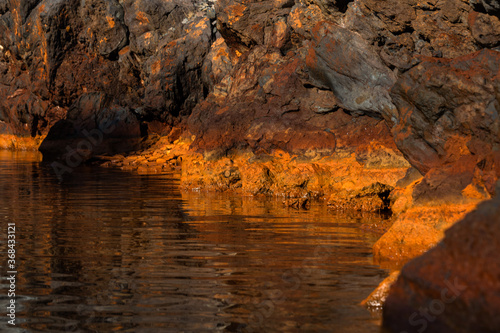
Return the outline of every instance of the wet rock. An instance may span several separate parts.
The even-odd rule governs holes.
[[[298,210],[299,209],[309,209],[310,205],[310,199],[306,197],[300,197],[298,198],[294,196],[290,197],[286,197],[283,203],[286,207],[290,207]]]
[[[216,87],[221,90],[221,86],[217,86],[221,83],[221,81],[228,77],[237,61],[237,57],[233,50],[228,47],[223,37],[219,37],[212,45],[209,52],[204,60],[202,72],[204,85],[212,92]],[[225,91],[225,92],[227,96],[227,91]]]
[[[415,332],[422,330],[429,332],[496,332],[500,330],[499,312],[500,300],[498,292],[500,288],[498,255],[500,234],[500,199],[496,198],[478,206],[476,210],[470,213],[462,220],[446,231],[444,239],[427,253],[411,261],[403,268],[400,276],[391,289],[384,308],[384,326],[391,332]]]
[[[388,185],[377,182],[357,190],[349,190],[341,191],[332,195],[328,201],[329,208],[330,207],[337,210],[350,209],[372,212],[388,210],[389,206],[389,202],[388,198],[390,193],[393,189],[393,186]]]
[[[391,261],[403,263],[423,253],[439,242],[444,235],[445,230],[461,219],[467,213],[474,209],[477,204],[465,204],[463,205],[422,206],[414,206],[398,216],[391,227],[375,244],[373,248],[374,259],[378,262]]]
[[[396,281],[400,274],[400,271],[394,271],[386,278],[382,281],[379,285],[366,299],[361,302],[361,305],[366,307],[372,310],[377,309],[382,309],[385,302],[389,293],[391,287]]]
[[[380,51],[382,57],[388,66],[404,71],[418,63],[417,55],[444,57],[451,58],[468,54],[479,49],[467,26],[467,16],[471,9],[464,1],[456,0],[422,2],[409,0],[409,1],[386,0],[382,1],[360,0],[352,3],[342,21],[342,27],[358,33],[373,46]]]

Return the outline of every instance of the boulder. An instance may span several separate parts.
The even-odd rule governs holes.
[[[412,260],[402,269],[400,277],[392,287],[385,303],[383,314],[383,325],[390,332],[496,332],[500,331],[500,279],[500,265],[498,253],[500,249],[500,196],[478,206],[476,210],[470,213],[462,220],[446,231],[444,239],[428,252]]]
[[[373,253],[375,261],[380,263],[390,261],[402,264],[415,257],[422,254],[438,243],[443,238],[445,230],[454,224],[468,212],[472,210],[475,206],[474,204],[466,204],[449,206],[448,205],[434,206],[413,206],[403,213],[396,217],[394,223],[389,229],[373,246]]]

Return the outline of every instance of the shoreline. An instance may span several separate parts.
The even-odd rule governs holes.
[[[125,154],[94,156],[85,161],[101,167],[114,168],[139,174],[155,174],[168,171],[178,172],[180,176],[180,189],[188,191],[227,192],[245,196],[269,196],[282,199],[284,205],[296,209],[306,210],[311,201],[324,202],[331,210],[350,211],[354,213],[381,213],[390,215],[391,227],[386,229],[373,248],[374,260],[379,264],[399,267],[430,249],[443,238],[445,230],[457,222],[484,200],[472,196],[468,199],[454,202],[437,202],[415,203],[412,197],[413,188],[423,179],[420,175],[415,176],[411,166],[396,168],[367,168],[357,161],[354,153],[350,154],[336,153],[332,156],[306,156],[278,150],[256,154],[248,150],[221,157],[213,153],[199,153],[191,151],[192,138],[181,138],[172,142],[166,137],[161,137],[153,143],[149,142],[147,148]],[[12,136],[12,141],[32,143],[13,150],[26,150],[35,151],[37,140],[26,141]]]
[[[161,137],[146,148],[126,154],[95,156],[87,161],[100,167],[115,168],[138,174],[155,174],[172,171],[180,175],[180,189],[184,191],[202,191],[212,193],[232,193],[243,196],[267,196],[283,200],[283,205],[295,209],[307,210],[312,201],[327,205],[330,212],[336,210],[364,216],[370,216],[371,226],[365,226],[366,230],[380,236],[373,247],[373,263],[391,271],[389,276],[362,304],[368,307],[379,306],[383,304],[392,284],[396,281],[397,273],[407,262],[431,249],[443,239],[445,231],[474,209],[482,200],[472,198],[467,202],[415,203],[412,197],[413,188],[422,180],[422,175],[416,175],[410,166],[395,168],[367,168],[358,162],[354,154],[334,154],[338,156],[306,156],[278,150],[256,154],[248,151],[222,156],[212,153],[198,153],[191,150],[192,138],[180,138],[171,143],[167,137]],[[389,218],[381,217],[384,212],[390,214]],[[373,218],[377,213],[380,218]]]
[[[384,230],[373,249],[374,261],[381,266],[399,268],[412,259],[422,254],[437,244],[444,236],[444,232],[483,202],[484,198],[471,195],[455,200],[442,201],[414,202],[412,195],[414,188],[424,178],[420,175],[416,176],[412,167],[369,169],[361,166],[353,155],[328,157],[307,158],[279,150],[273,152],[257,154],[248,151],[217,158],[209,153],[197,153],[190,150],[191,139],[179,139],[172,143],[166,143],[168,138],[162,138],[149,148],[127,156],[122,155],[110,156],[100,165],[104,167],[116,167],[141,174],[154,173],[168,169],[180,172],[181,178],[180,183],[181,189],[191,191],[228,192],[246,196],[264,195],[283,199],[283,205],[296,209],[306,209],[311,201],[324,202],[330,210],[349,211],[357,214],[386,212],[391,215],[390,227]],[[382,201],[381,194],[388,195]],[[390,194],[384,194],[389,190]]]

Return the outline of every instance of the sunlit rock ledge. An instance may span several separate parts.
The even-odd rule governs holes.
[[[34,151],[38,151],[40,144],[44,141],[45,136],[29,137],[22,137],[14,135],[4,134],[0,134],[0,149],[5,150],[19,150]]]

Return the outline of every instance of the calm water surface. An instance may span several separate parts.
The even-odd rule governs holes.
[[[179,192],[177,177],[170,175],[142,176],[96,168],[79,168],[62,182],[58,181],[47,166],[39,165],[36,154],[0,152],[0,261],[2,277],[0,287],[1,331],[12,332],[329,332],[379,332],[380,318],[358,305],[388,273],[373,264],[371,248],[378,236],[359,228],[367,221],[327,212],[321,205],[306,212],[285,209],[277,200]],[[6,307],[8,303],[7,260],[7,224],[15,222],[17,242],[16,327],[7,325]]]

